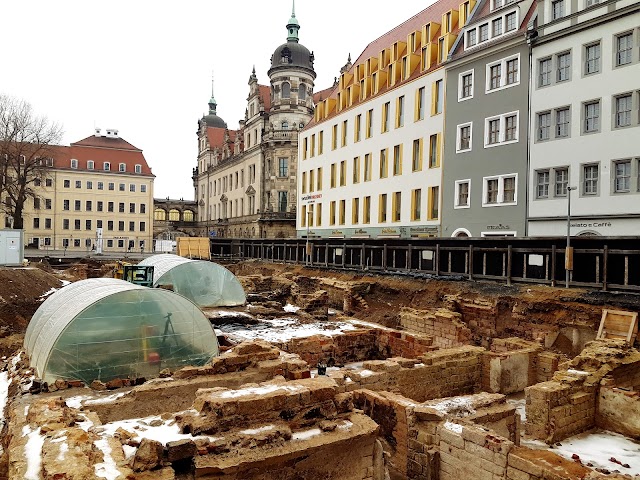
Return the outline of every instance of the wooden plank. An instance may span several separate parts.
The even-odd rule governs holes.
[[[633,345],[637,336],[638,330],[638,313],[618,310],[603,309],[602,316],[597,336],[598,339],[610,338],[615,339],[622,339]]]

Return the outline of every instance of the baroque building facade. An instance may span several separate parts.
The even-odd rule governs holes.
[[[268,72],[271,85],[260,85],[254,68],[249,80],[249,91],[245,116],[237,130],[229,130],[226,123],[217,114],[217,103],[212,95],[209,104],[209,113],[198,122],[198,163],[193,172],[193,178],[200,234],[212,237],[256,238],[295,237],[298,135],[313,114],[315,73],[313,53],[300,43],[298,34],[300,27],[294,11],[287,25],[287,41],[275,49]]]

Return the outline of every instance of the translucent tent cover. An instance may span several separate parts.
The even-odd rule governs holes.
[[[96,379],[106,381],[116,378],[155,378],[163,368],[176,369],[186,365],[201,366],[219,353],[217,339],[209,321],[194,303],[180,295],[163,289],[151,289],[113,278],[95,278],[69,284],[46,299],[33,316],[26,331],[24,346],[37,375],[48,383],[58,378],[81,380],[88,383]]]
[[[148,257],[139,264],[154,266],[154,286],[171,286],[173,291],[180,293],[202,307],[229,306],[243,305],[246,301],[245,292],[235,275],[221,265],[212,262],[197,260],[191,260],[180,256],[169,254],[161,254]]]

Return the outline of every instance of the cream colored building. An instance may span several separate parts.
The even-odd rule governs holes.
[[[103,252],[124,252],[128,250],[151,251],[153,235],[153,185],[154,177],[141,150],[119,137],[117,130],[97,130],[94,135],[70,145],[57,147],[50,171],[44,180],[34,187],[39,190],[38,198],[27,200],[24,213],[24,238],[27,246],[48,250],[89,251],[100,246],[100,233],[102,239],[101,246]],[[7,227],[9,222],[7,217],[3,222]]]

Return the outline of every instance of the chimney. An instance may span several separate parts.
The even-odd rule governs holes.
[[[101,129],[99,128],[95,128],[95,137],[100,137],[102,136]]]
[[[118,131],[117,129],[107,129],[106,132],[106,137],[109,138],[119,138]]]

